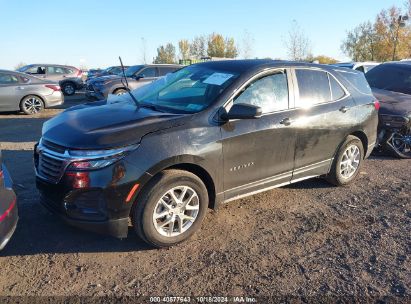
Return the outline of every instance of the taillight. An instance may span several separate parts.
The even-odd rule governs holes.
[[[83,71],[82,70],[78,70],[77,73],[76,77],[77,77],[81,78],[83,73]]]
[[[45,87],[46,87],[53,90],[54,91],[61,91],[61,89],[59,85],[45,85]]]
[[[374,101],[374,106],[377,111],[380,109],[380,102],[377,100]]]

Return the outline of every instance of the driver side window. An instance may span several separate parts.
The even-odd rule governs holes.
[[[239,103],[255,105],[261,107],[263,113],[269,113],[288,109],[289,105],[289,99],[287,77],[285,73],[280,72],[275,74],[266,76],[251,83],[238,97],[234,99],[234,104],[239,104]]]

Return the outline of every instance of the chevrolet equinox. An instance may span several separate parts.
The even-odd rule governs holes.
[[[143,240],[156,247],[168,247],[185,240],[198,230],[208,207],[215,208],[222,203],[313,177],[322,176],[335,185],[347,185],[357,177],[364,159],[368,157],[375,145],[379,103],[375,99],[362,73],[338,67],[266,60],[200,62],[170,74],[146,86],[121,96],[112,95],[106,100],[70,108],[44,124],[40,141],[35,147],[36,178],[42,204],[71,225],[121,238],[127,237],[129,218],[135,231]]]

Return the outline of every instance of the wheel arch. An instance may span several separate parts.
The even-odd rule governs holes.
[[[363,145],[364,153],[364,158],[367,155],[368,151],[368,138],[366,134],[362,131],[359,130],[359,131],[352,132],[352,133],[348,135],[350,135],[354,136],[360,139]]]
[[[160,164],[158,164],[147,171],[152,177],[144,183],[143,188],[149,183],[151,179],[165,170],[174,169],[185,171],[192,173],[200,178],[203,182],[207,189],[209,198],[209,202],[208,207],[214,210],[217,206],[216,201],[216,189],[215,182],[212,176],[208,170],[204,168],[204,166],[199,165],[199,161],[195,161],[197,157],[184,156],[179,157],[174,157],[170,159],[162,161]]]

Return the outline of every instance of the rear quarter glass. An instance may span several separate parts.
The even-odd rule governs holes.
[[[366,95],[372,95],[372,92],[370,86],[367,81],[364,75],[364,73],[360,72],[352,71],[348,70],[346,71],[338,70],[339,75],[343,78],[355,89],[359,92]]]

